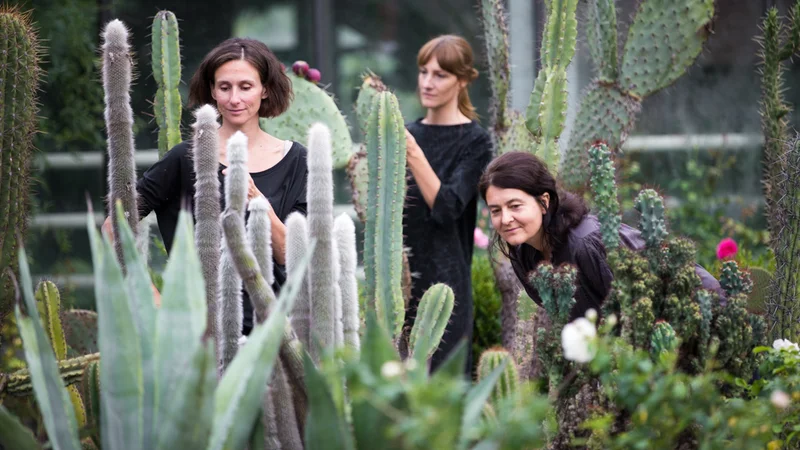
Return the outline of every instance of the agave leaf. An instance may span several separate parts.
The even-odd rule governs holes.
[[[509,359],[506,359],[497,366],[491,373],[470,389],[466,396],[464,414],[462,424],[461,440],[459,444],[459,448],[464,449],[468,448],[468,442],[466,439],[468,435],[467,431],[474,429],[480,420],[483,409],[503,371]]]
[[[345,419],[340,415],[333,399],[330,387],[327,385],[325,377],[314,365],[309,356],[305,354],[304,363],[310,403],[308,420],[305,431],[305,442],[307,450],[321,449],[330,450],[355,450],[353,439]]]
[[[143,417],[143,381],[139,335],[131,318],[133,313],[123,278],[122,270],[117,260],[113,245],[96,230],[91,215],[88,215],[88,222],[95,277],[95,292],[98,315],[98,341],[103,360],[103,370],[100,371],[101,399],[100,413],[102,446],[106,449],[142,449]],[[129,227],[126,221],[119,221],[119,230]]]
[[[158,429],[170,407],[169,402],[177,385],[182,382],[182,371],[184,366],[189,365],[204,332],[206,327],[207,315],[205,288],[200,262],[194,244],[191,215],[183,209],[179,216],[175,240],[163,276],[164,283],[161,305],[156,316],[155,342],[159,343],[154,348],[155,398],[153,421],[153,429]]]
[[[76,418],[67,391],[59,373],[55,355],[40,320],[32,287],[32,283],[25,250],[20,244],[18,256],[20,279],[25,308],[24,314],[19,303],[15,306],[15,311],[18,329],[23,340],[25,355],[34,388],[34,393],[45,424],[45,428],[55,450],[79,450]]]
[[[0,403],[0,446],[4,448],[19,450],[38,450],[41,448],[30,430],[21,423],[18,418],[12,414]]]

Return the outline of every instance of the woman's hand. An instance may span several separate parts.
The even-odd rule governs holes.
[[[418,157],[423,154],[422,150],[417,143],[413,135],[405,128],[406,142],[407,159],[414,159]]]
[[[255,198],[259,196],[263,196],[256,186],[252,177],[248,173],[248,183],[247,198],[248,202]],[[226,175],[227,168],[222,171],[223,175]]]

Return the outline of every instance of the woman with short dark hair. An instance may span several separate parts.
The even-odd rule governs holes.
[[[228,139],[239,130],[248,137],[248,167],[250,174],[248,201],[258,196],[266,196],[271,206],[269,213],[271,223],[275,281],[274,287],[277,291],[285,280],[285,220],[290,213],[296,211],[306,214],[307,150],[302,144],[274,137],[259,128],[259,117],[276,117],[288,109],[293,97],[291,81],[283,71],[279,60],[265,44],[254,39],[231,38],[218,45],[206,55],[190,82],[189,105],[195,107],[210,104],[215,106],[221,118],[219,130],[219,175],[221,192],[224,188],[224,174],[227,164],[226,148]],[[159,228],[167,250],[171,248],[182,202],[187,200],[191,205],[195,190],[195,177],[191,152],[192,141],[187,140],[175,146],[141,176],[136,186],[139,197],[140,217],[144,217],[152,211],[156,213]],[[248,335],[253,325],[253,310],[244,291],[243,333]],[[221,206],[224,210],[224,192]]]

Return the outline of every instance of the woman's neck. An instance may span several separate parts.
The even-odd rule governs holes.
[[[224,120],[219,130],[219,137],[222,142],[226,142],[230,137],[238,131],[242,132],[247,136],[249,141],[256,138],[261,131],[257,119],[246,123],[241,126],[226,125]]]
[[[468,123],[472,121],[459,110],[457,101],[454,101],[436,108],[429,108],[422,123],[430,125],[454,125]]]

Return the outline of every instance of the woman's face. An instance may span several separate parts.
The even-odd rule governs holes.
[[[266,98],[266,90],[261,83],[260,77],[255,67],[245,60],[233,60],[223,64],[216,70],[212,90],[212,97],[216,100],[218,109],[223,119],[223,123],[240,127],[251,121],[258,121],[258,113],[262,100]]]
[[[545,203],[545,207],[534,197],[519,189],[501,188],[494,186],[489,186],[486,192],[486,203],[489,209],[492,225],[501,238],[510,245],[516,246],[526,243],[540,250],[543,235],[542,222],[549,200],[549,194],[545,193],[539,198]]]
[[[455,74],[446,71],[439,66],[436,57],[431,57],[425,65],[419,67],[418,78],[418,85],[420,101],[423,107],[430,109],[436,109],[457,101],[460,90],[467,84],[458,80]]]

